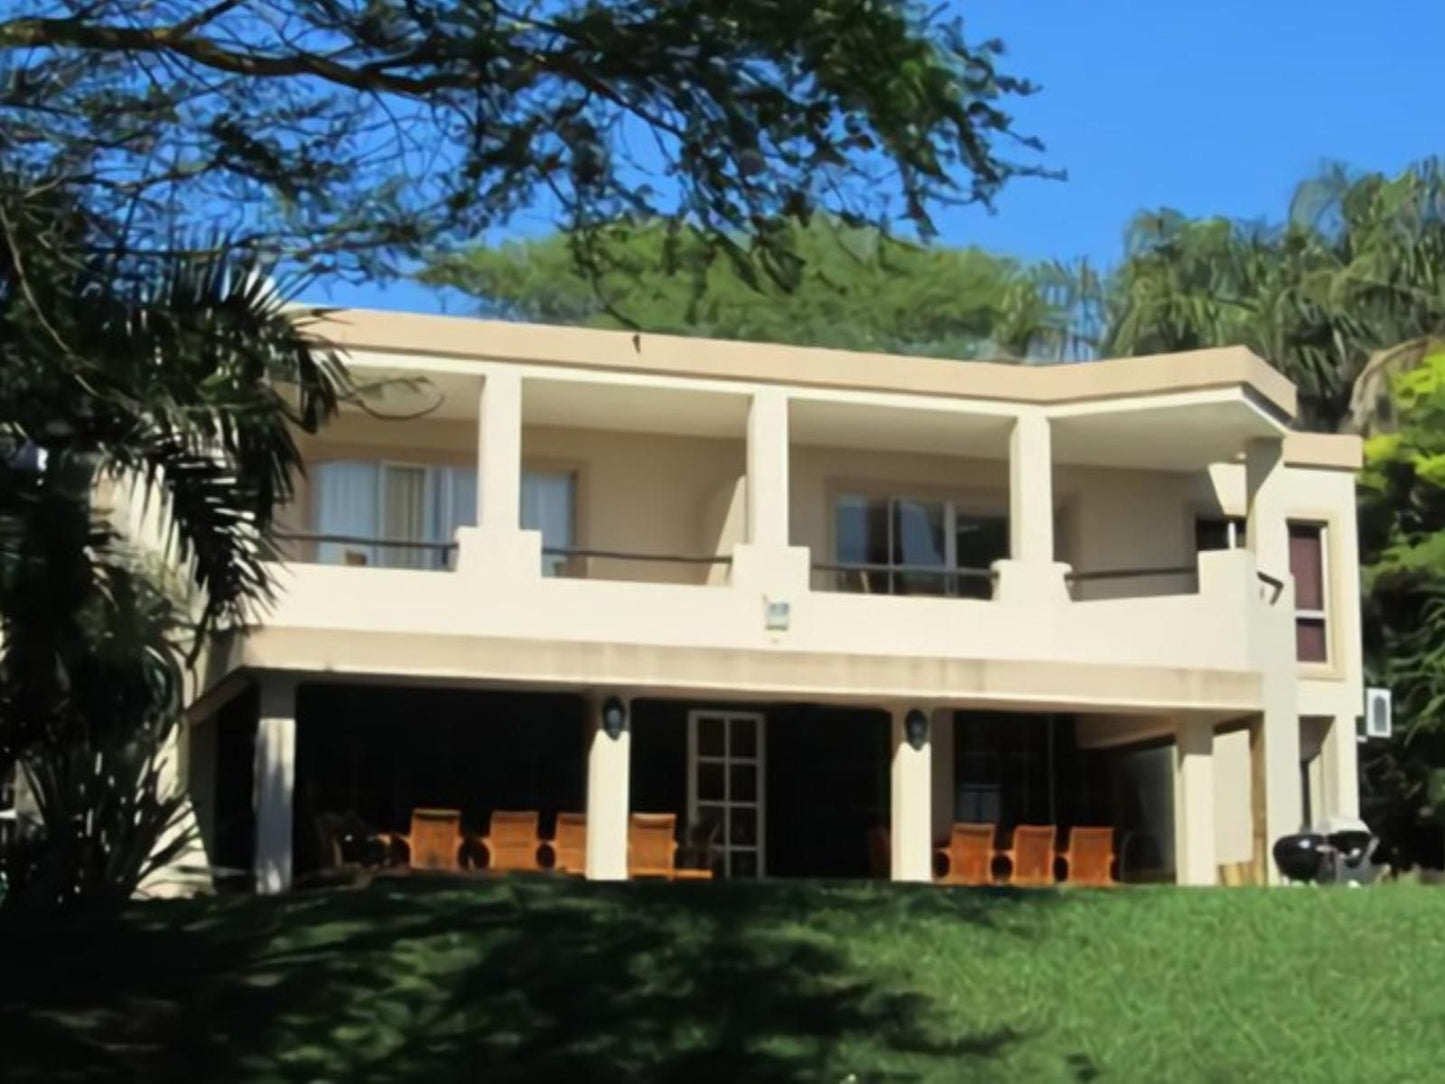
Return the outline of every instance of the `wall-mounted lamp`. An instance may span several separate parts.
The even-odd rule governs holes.
[[[904,721],[904,732],[907,743],[915,750],[920,750],[928,740],[929,720],[927,715],[923,710],[915,708],[908,711]]]
[[[611,695],[604,702],[602,706],[602,729],[611,740],[618,740],[626,725],[626,706],[620,698]]]

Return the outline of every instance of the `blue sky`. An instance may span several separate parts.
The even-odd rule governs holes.
[[[943,242],[972,243],[1027,259],[1087,257],[1105,263],[1117,257],[1123,227],[1136,210],[1169,206],[1187,213],[1279,218],[1295,183],[1332,159],[1362,170],[1397,171],[1418,158],[1445,153],[1445,90],[1440,43],[1445,40],[1445,0],[1042,0],[967,0],[962,6],[971,40],[1000,36],[1008,46],[1007,69],[1042,85],[1041,93],[1015,104],[1019,130],[1045,140],[1044,164],[1069,171],[1067,181],[1017,180],[1001,194],[993,214],[975,206],[948,211],[939,220]],[[330,303],[425,311],[467,311],[466,302],[406,283],[388,286],[346,286],[329,291]],[[534,221],[522,224],[529,234],[542,224]]]

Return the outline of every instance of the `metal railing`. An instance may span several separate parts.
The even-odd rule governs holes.
[[[1151,580],[1184,578],[1187,586],[1184,590],[1163,590],[1150,592],[1150,594],[1192,594],[1198,592],[1198,569],[1195,565],[1127,568],[1081,571],[1070,571],[1065,578],[1071,589],[1087,584],[1142,580]]]
[[[813,589],[826,591],[901,596],[948,597],[991,599],[996,573],[991,569],[929,565],[873,563],[869,562],[813,562],[810,567],[814,575]],[[931,583],[937,589],[928,589]]]
[[[277,531],[272,535],[280,544],[281,554],[285,559],[318,564],[321,545],[344,547],[340,559],[326,563],[387,568],[428,569],[447,569],[453,566],[457,548],[456,542],[387,539],[352,535],[305,532]]]
[[[597,575],[590,562],[620,562],[629,569],[641,570],[639,566],[653,565],[684,566],[695,568],[732,567],[732,555],[690,555],[628,551],[585,547],[565,547],[546,546],[542,547],[543,575],[562,578],[631,580],[642,578],[628,575]]]

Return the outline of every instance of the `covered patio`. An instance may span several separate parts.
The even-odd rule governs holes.
[[[954,709],[909,712],[840,704],[603,697],[573,692],[316,681],[295,687],[295,753],[285,826],[287,882],[312,879],[338,864],[416,867],[417,828],[443,831],[444,869],[554,870],[607,880],[645,875],[729,879],[938,879],[948,883],[1024,883],[1007,854],[1032,833],[1048,849],[1028,884],[1078,879],[1063,859],[1079,827],[1105,839],[1114,858],[1105,878],[1130,884],[1179,880],[1180,810],[1200,798],[1185,787],[1177,728],[1164,719],[1086,714]],[[192,780],[208,795],[202,817],[216,866],[262,869],[278,810],[266,804],[263,698],[251,694],[199,728],[210,735],[193,743]],[[986,871],[961,882],[946,853],[957,826],[966,826],[991,849]],[[1242,834],[1239,849],[1252,847],[1248,807],[1225,816],[1219,843]],[[504,861],[483,841],[505,820],[514,837]]]

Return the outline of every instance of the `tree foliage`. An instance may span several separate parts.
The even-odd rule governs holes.
[[[1387,746],[1365,759],[1366,805],[1372,821],[1403,848],[1408,859],[1419,860],[1419,849],[1406,845],[1418,823],[1445,823],[1445,351],[1438,346],[1415,369],[1394,375],[1389,381],[1395,427],[1366,440],[1359,515],[1362,566],[1365,578],[1365,652],[1371,680],[1391,689],[1402,728]],[[1438,851],[1425,855],[1433,864],[1441,859]]]
[[[220,224],[243,241],[291,254],[307,268],[385,269],[390,256],[475,237],[524,208],[543,207],[580,232],[624,216],[663,216],[691,222],[739,258],[786,277],[783,223],[806,220],[817,207],[866,218],[904,217],[925,233],[941,200],[988,200],[1011,175],[1036,172],[1034,141],[1017,136],[1005,103],[1034,88],[1000,69],[1001,43],[967,41],[961,20],[907,0],[520,0],[106,0],[15,0],[0,20],[0,153],[18,172],[82,186],[91,209],[115,228],[109,243],[169,245],[176,225]]]
[[[338,360],[308,337],[304,313],[290,310],[260,264],[239,257],[121,256],[89,242],[104,226],[54,188],[45,200],[0,182],[0,491],[0,773],[21,762],[36,790],[45,826],[40,848],[18,864],[23,896],[50,904],[123,900],[156,862],[174,849],[179,800],[162,772],[184,687],[187,657],[219,624],[242,618],[246,602],[266,595],[272,514],[289,498],[300,459],[295,433],[318,428],[349,388]],[[161,551],[135,529],[127,492],[149,501],[168,545]]]
[[[926,247],[893,239],[870,227],[851,228],[832,218],[818,217],[807,226],[791,226],[787,246],[799,261],[797,277],[785,287],[750,274],[720,255],[707,237],[659,221],[635,226],[615,222],[600,236],[592,262],[578,263],[575,236],[566,232],[491,248],[481,247],[435,259],[421,276],[423,281],[456,288],[475,298],[484,314],[542,322],[639,329],[663,333],[951,357],[1011,355],[1016,357],[1065,356],[1074,344],[1068,337],[1069,321],[1056,287],[1070,278],[971,248]]]
[[[1286,373],[1299,387],[1303,420],[1313,427],[1332,431],[1371,412],[1386,384],[1378,382],[1352,401],[1360,374],[1393,371],[1418,360],[1428,339],[1445,331],[1445,171],[1431,160],[1392,179],[1375,173],[1355,178],[1336,168],[1299,186],[1283,224],[1247,223],[1220,218],[1190,219],[1171,210],[1138,215],[1127,234],[1125,259],[1106,284],[1107,327],[1098,345],[1101,356],[1137,355],[1224,345],[1245,344]]]

